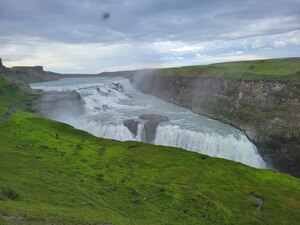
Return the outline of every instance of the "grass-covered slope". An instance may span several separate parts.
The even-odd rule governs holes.
[[[3,116],[9,111],[9,108],[13,108],[13,107],[18,105],[18,104],[26,102],[31,100],[36,92],[36,91],[28,89],[24,89],[19,87],[15,84],[11,84],[6,81],[0,74],[0,121]]]
[[[122,225],[147,224],[151,225],[162,224],[275,224],[297,225],[300,220],[300,179],[266,170],[256,169],[231,161],[209,157],[175,148],[149,145],[141,143],[116,141],[97,138],[85,132],[77,130],[67,125],[42,118],[27,112],[19,111],[0,123],[0,224],[107,224]],[[258,210],[256,200],[248,198],[249,193],[253,193],[264,200],[263,210]],[[14,92],[7,92],[1,95],[0,101],[7,105]],[[8,89],[11,84],[3,83]],[[56,140],[56,132],[60,136]]]
[[[231,78],[249,80],[254,80],[258,79],[275,81],[278,80],[290,80],[299,79],[300,75],[300,58],[286,58],[284,59],[270,59],[266,60],[244,61],[234,62],[220,63],[208,65],[194,66],[188,66],[175,68],[171,68],[156,70],[154,73],[158,75],[181,76],[193,77],[198,76],[206,77],[225,78]]]
[[[70,126],[38,117],[30,113],[18,112],[0,125],[1,146],[0,155],[0,169],[1,173],[0,182],[0,212],[1,224],[16,224],[19,219],[21,224],[42,224],[48,221],[55,224],[192,224],[281,224],[296,225],[300,219],[300,180],[290,176],[264,170],[254,169],[241,164],[221,159],[212,158],[180,149],[142,144],[142,143],[112,141],[94,137],[85,132],[76,130]],[[250,193],[254,193],[263,199],[265,203],[262,211],[255,209],[256,201],[246,197]],[[57,132],[60,139],[55,138]]]

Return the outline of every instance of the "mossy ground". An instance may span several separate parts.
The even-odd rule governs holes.
[[[273,59],[263,60],[247,61],[233,62],[213,64],[209,65],[193,66],[189,66],[174,68],[160,69],[153,72],[157,75],[178,76],[196,77],[195,76],[209,77],[224,78],[230,78],[248,80],[254,80],[258,79],[267,80],[295,80],[299,79],[300,75],[300,58],[288,58],[286,59]]]
[[[152,224],[273,224],[297,225],[300,220],[300,180],[291,176],[270,171],[251,168],[242,164],[222,159],[214,158],[176,148],[151,145],[133,142],[122,142],[98,138],[67,125],[39,117],[31,113],[19,110],[0,124],[0,224],[112,224],[117,225]],[[0,101],[5,113],[5,107],[11,104],[12,99],[21,100],[13,94],[23,91],[17,88],[1,93]],[[256,201],[247,197],[249,193],[254,193],[265,201],[263,210],[256,210]],[[10,90],[11,85],[3,81],[1,86]],[[55,138],[58,132],[59,138]]]

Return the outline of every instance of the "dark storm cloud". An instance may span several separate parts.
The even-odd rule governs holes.
[[[202,41],[209,41],[217,39],[237,39],[245,37],[281,33],[300,29],[300,0],[267,0],[263,1],[255,0],[212,0],[208,1],[194,0],[142,0],[126,0],[122,1],[116,0],[50,0],[0,0],[0,44],[9,41],[34,38],[35,40],[64,42],[65,43],[98,43],[143,42],[168,41],[197,42]],[[105,20],[103,15],[109,15]]]

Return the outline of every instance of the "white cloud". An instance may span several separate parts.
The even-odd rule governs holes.
[[[285,47],[287,44],[287,42],[283,40],[275,40],[274,43],[274,47],[278,48]]]
[[[242,46],[244,50],[247,50],[248,48],[249,43],[247,39],[245,39],[240,42],[241,48]]]
[[[199,58],[204,58],[209,57],[205,54],[197,53],[195,54],[195,58],[201,59]]]
[[[170,49],[170,51],[175,52],[194,52],[204,49],[204,46],[195,45],[193,46],[189,45],[191,46],[188,46],[186,45],[181,47]]]
[[[245,52],[243,51],[236,51],[235,53],[238,55],[243,54]]]
[[[171,60],[173,58],[169,57],[161,57],[160,60]]]
[[[265,45],[262,40],[261,40],[257,38],[252,44],[252,48],[256,49],[264,47]]]
[[[284,46],[290,45],[299,46],[300,44],[300,31],[293,31],[285,34],[279,35],[277,36],[279,36],[273,43],[274,47],[279,48],[286,47]]]
[[[300,30],[296,31],[294,31],[289,33],[288,35],[289,39],[289,42],[294,45],[300,45]]]

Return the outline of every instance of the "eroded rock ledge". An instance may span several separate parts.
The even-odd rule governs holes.
[[[48,92],[42,91],[39,98],[33,102],[33,105],[32,109],[38,114],[51,119],[54,119],[59,116],[61,117],[72,118],[77,117],[83,114],[82,104],[80,95],[76,91],[56,92]]]

